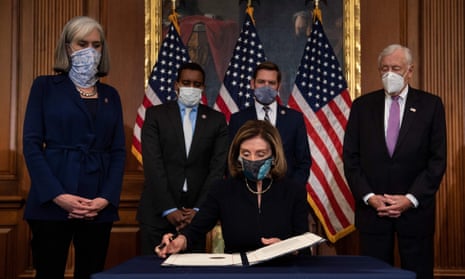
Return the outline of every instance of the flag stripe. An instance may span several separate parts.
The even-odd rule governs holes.
[[[343,139],[340,137],[336,137],[341,141],[331,141],[335,144],[330,145],[328,140],[326,140],[329,136],[324,128],[320,128],[316,129],[313,127],[322,127],[323,125],[318,121],[322,117],[315,117],[313,111],[305,108],[304,107],[306,103],[302,98],[299,98],[299,95],[292,95],[289,102],[290,106],[297,106],[301,112],[304,110],[309,111],[306,115],[305,121],[308,134],[312,136],[308,137],[313,141],[313,139],[318,142],[314,144],[319,148],[315,149],[312,149],[312,153],[317,152],[321,153],[322,150],[325,151],[325,156],[316,161],[325,163],[330,162],[330,159],[336,160],[340,162],[341,166],[332,169],[338,169],[339,171],[338,176],[341,177],[339,184],[344,184],[343,173],[342,158],[340,155],[342,152],[342,143]],[[334,103],[341,103],[336,101],[341,97],[336,97]],[[332,173],[328,173],[328,175],[333,175]],[[326,121],[330,122],[334,123],[334,121]],[[349,197],[351,196],[350,191],[349,192]],[[349,201],[351,198],[347,198]],[[320,114],[318,112],[316,115]]]
[[[340,168],[336,167],[335,158],[331,157],[331,154],[339,154],[335,150],[334,145],[327,145],[328,141],[323,140],[314,128],[314,125],[309,124],[308,119],[305,119],[308,133],[314,135],[309,137],[309,143],[313,148],[311,149],[313,161],[310,177],[310,193],[313,198],[318,198],[319,202],[318,203],[325,206],[327,211],[324,215],[327,220],[325,220],[329,231],[333,234],[337,232],[331,228],[334,226],[342,229],[344,227],[350,225],[350,215],[348,218],[341,208],[345,207],[342,202],[343,200],[347,200],[347,198],[340,190],[339,185],[344,185],[346,181],[341,177],[342,169],[342,162],[340,161]],[[338,187],[331,188],[331,184],[335,183]],[[316,122],[317,117],[313,116],[313,122]],[[328,148],[332,148],[333,152],[328,151]],[[321,200],[327,201],[322,203]],[[325,133],[323,129],[321,133]],[[331,224],[331,218],[333,219]]]
[[[329,185],[325,177],[325,171],[321,170],[319,165],[315,165],[317,166],[312,167],[311,176],[312,176],[311,181],[312,181],[310,190],[311,196],[323,206],[329,208],[325,211],[325,215],[329,219],[325,220],[325,224],[326,223],[331,234],[333,234],[337,231],[333,227],[344,227],[343,222],[346,220],[341,220],[341,211],[339,207],[332,194],[331,189],[328,189]],[[318,186],[318,188],[315,187]]]
[[[345,225],[348,225],[347,218],[340,211],[340,204],[336,201],[343,199],[347,199],[346,195],[342,194],[338,194],[336,199],[334,195],[335,190],[341,190],[339,189],[331,189],[330,182],[333,181],[338,185],[344,185],[345,181],[342,176],[343,172],[341,159],[335,145],[329,144],[330,143],[327,139],[326,131],[323,129],[318,133],[314,126],[321,126],[321,124],[315,125],[317,121],[318,117],[313,116],[305,119],[308,134],[310,134],[309,138],[310,146],[317,146],[311,150],[313,159],[315,165],[311,168],[311,173],[310,178],[316,178],[319,182],[319,190],[314,192],[324,192],[327,196],[328,201],[330,204],[332,209],[339,213],[335,215],[342,220],[339,221]],[[302,100],[297,104],[303,104],[306,102]],[[337,144],[341,149],[342,147],[341,143]],[[337,165],[337,161],[339,161],[339,168]],[[309,118],[313,124],[310,124]],[[313,187],[310,189],[314,189],[317,187]],[[318,115],[320,113],[321,109],[317,114]]]
[[[224,113],[226,117],[226,118],[229,122],[230,117],[232,113],[238,111],[238,108],[236,104],[229,94],[229,93],[224,84],[222,84],[219,95],[216,100],[215,104],[214,105],[214,109],[215,109]]]

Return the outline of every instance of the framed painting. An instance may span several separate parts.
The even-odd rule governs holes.
[[[181,35],[192,60],[202,65],[206,72],[207,97],[209,105],[213,104],[219,91],[222,81],[245,16],[247,1],[230,0],[226,1],[205,0],[145,0],[145,71],[147,79],[156,60],[160,44],[169,24],[168,16],[175,4],[181,28]],[[257,31],[262,42],[267,59],[276,63],[281,69],[283,76],[280,90],[281,98],[285,104],[291,92],[295,77],[303,52],[307,36],[311,28],[313,1],[297,0],[262,0],[254,2],[254,15]],[[322,13],[324,30],[344,71],[352,98],[360,96],[360,13],[359,0],[336,0],[328,1],[322,0],[318,2]],[[206,32],[218,32],[221,39],[215,45],[208,41]],[[311,3],[306,6],[306,1]]]

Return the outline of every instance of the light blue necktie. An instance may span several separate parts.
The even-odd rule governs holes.
[[[186,107],[185,110],[183,120],[183,128],[185,143],[186,155],[190,153],[189,152],[191,144],[193,134],[192,129],[193,131],[192,124],[190,118],[190,113],[192,110],[192,108],[190,108]]]

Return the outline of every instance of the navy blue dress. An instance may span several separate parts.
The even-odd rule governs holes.
[[[220,221],[224,240],[226,253],[244,252],[263,247],[261,237],[269,238],[276,237],[282,239],[301,234],[309,230],[308,221],[309,207],[306,191],[301,187],[296,186],[294,181],[287,178],[273,181],[269,190],[262,194],[261,205],[259,209],[258,205],[257,196],[247,189],[244,178],[233,178],[225,180],[221,180],[212,187],[204,203],[190,225],[182,232],[188,240],[188,248],[190,242],[200,236],[205,234],[210,230]],[[263,182],[263,189],[267,188],[271,180],[266,178]],[[255,183],[248,181],[249,185],[252,189],[256,189]]]

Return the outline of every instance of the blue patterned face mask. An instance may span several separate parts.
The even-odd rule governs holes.
[[[255,181],[263,180],[268,174],[271,169],[271,168],[273,161],[273,157],[270,157],[265,159],[253,161],[245,159],[239,156],[238,160],[241,164],[243,169],[244,176],[250,180]]]
[[[256,99],[260,104],[264,105],[268,105],[275,101],[277,94],[278,96],[278,91],[268,86],[264,86],[264,87],[255,88],[254,91],[254,95]]]
[[[98,66],[100,62],[101,54],[97,50],[92,47],[87,48],[75,51],[70,55],[71,59],[71,68],[69,72],[69,76],[75,85],[84,88],[88,88],[94,86],[98,79],[96,75],[98,72]]]

